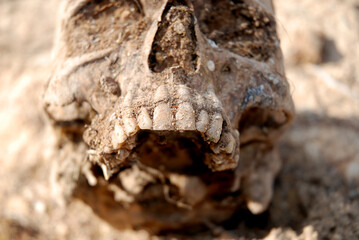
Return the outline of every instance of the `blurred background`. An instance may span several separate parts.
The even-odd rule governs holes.
[[[278,30],[280,36],[287,75],[298,114],[290,129],[281,140],[280,149],[284,166],[275,184],[274,198],[269,210],[260,216],[252,216],[244,212],[232,225],[236,230],[227,231],[223,229],[217,237],[235,239],[359,239],[359,0],[274,0]],[[51,173],[51,161],[54,156],[55,135],[42,109],[41,97],[47,80],[59,0],[0,0],[0,187],[0,240],[7,239],[151,239],[146,232],[120,232],[112,228],[93,214],[90,208],[80,202],[74,201],[67,207],[56,204],[51,194],[52,184],[49,177]]]

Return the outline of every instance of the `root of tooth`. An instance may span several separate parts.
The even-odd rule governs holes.
[[[133,95],[131,92],[128,92],[125,97],[123,101],[123,106],[124,106],[128,107],[132,105]]]
[[[201,95],[197,95],[195,99],[195,101],[197,105],[198,108],[202,108],[206,105],[205,104],[203,97]]]
[[[194,130],[196,129],[195,122],[195,113],[191,104],[189,103],[183,103],[179,105],[178,110],[176,114],[176,125],[179,130]]]
[[[198,118],[198,122],[197,120],[196,126],[197,130],[202,133],[206,132],[207,129],[209,124],[209,117],[208,113],[204,110],[202,110],[199,115]]]
[[[167,101],[169,100],[169,93],[167,87],[164,85],[162,85],[158,87],[155,93],[154,98],[154,102]]]
[[[109,180],[110,176],[109,170],[108,170],[107,166],[103,163],[101,163],[100,166],[102,170],[104,177],[106,181]]]
[[[112,134],[112,144],[115,149],[116,149],[120,148],[125,141],[126,141],[127,137],[124,130],[123,129],[119,124],[118,122],[115,126],[114,131]]]
[[[172,114],[171,110],[167,104],[165,103],[163,103],[159,105],[154,109],[153,118],[153,129],[156,130],[167,130],[172,129]]]
[[[191,99],[190,93],[188,89],[185,85],[179,85],[178,88],[178,95],[180,100],[183,101],[190,101]]]
[[[140,110],[140,113],[137,120],[138,120],[138,124],[141,129],[151,129],[152,127],[152,121],[148,112],[146,108],[142,107]]]
[[[135,119],[133,118],[128,117],[124,117],[123,119],[124,127],[126,134],[129,135],[137,131],[137,124]]]
[[[216,143],[219,141],[222,129],[223,119],[222,115],[219,113],[217,113],[212,116],[212,121],[210,126],[206,133],[209,140]]]
[[[211,106],[216,109],[221,109],[222,107],[221,101],[219,100],[217,96],[213,91],[214,90],[209,90],[211,91],[207,92],[206,97],[209,102],[210,106]]]

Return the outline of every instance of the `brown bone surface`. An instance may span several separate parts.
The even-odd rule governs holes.
[[[45,109],[62,136],[59,146],[62,153],[55,164],[55,181],[63,193],[83,200],[102,218],[119,228],[144,228],[152,232],[180,229],[189,226],[199,226],[207,222],[219,223],[230,218],[236,210],[246,207],[255,214],[263,212],[271,200],[273,180],[281,165],[276,152],[275,143],[283,130],[292,119],[294,109],[284,71],[272,5],[269,0],[256,1],[252,0],[207,0],[64,0],[61,8],[57,37],[54,52],[54,69],[45,94]]]

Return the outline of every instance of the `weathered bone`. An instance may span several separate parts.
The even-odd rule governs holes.
[[[93,207],[97,214],[117,228],[141,227],[153,232],[179,229],[191,225],[200,225],[205,222],[219,223],[229,219],[238,208],[245,207],[255,214],[265,211],[271,199],[273,179],[279,170],[280,161],[276,153],[275,143],[283,130],[292,119],[294,109],[284,72],[271,0],[216,1],[188,0],[63,0],[54,55],[54,70],[44,97],[46,111],[56,125],[62,127],[63,133],[70,135],[66,143],[77,147],[81,138],[89,147],[88,153],[79,147],[79,155],[83,154],[84,161],[73,161],[74,165],[85,162],[80,175],[75,178],[61,180],[59,184],[69,181],[69,186],[76,186],[73,195]],[[73,174],[63,174],[63,168],[58,171],[59,178]]]

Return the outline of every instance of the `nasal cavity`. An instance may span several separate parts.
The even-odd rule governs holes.
[[[198,57],[196,53],[196,38],[194,28],[194,21],[193,12],[184,1],[176,0],[178,1],[169,1],[162,15],[161,21],[159,24],[158,29],[153,42],[151,52],[149,56],[149,66],[153,72],[161,72],[168,68],[178,66],[188,71],[195,71],[196,69]]]

